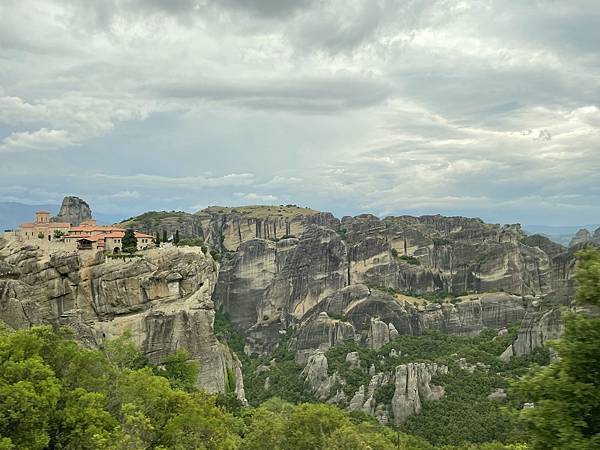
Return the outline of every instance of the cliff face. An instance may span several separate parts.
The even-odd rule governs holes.
[[[178,231],[181,238],[204,238],[203,222],[201,217],[190,213],[171,211],[163,211],[159,212],[151,211],[138,216],[134,217],[120,223],[119,225],[123,227],[130,227],[134,229],[155,236],[157,233],[162,240],[163,232],[165,232],[169,238],[174,235]]]
[[[336,230],[340,222],[332,214],[319,212],[308,208],[302,208],[292,205],[282,206],[250,206],[234,208],[218,207],[211,207],[196,213],[202,218],[204,232],[208,243],[222,250],[229,251],[236,251],[241,244],[253,239],[277,240],[285,238],[302,236],[309,225],[321,225]]]
[[[501,328],[520,323],[524,318],[528,309],[527,299],[505,293],[489,293],[472,295],[456,298],[453,303],[448,302],[441,304],[434,303],[417,307],[390,294],[376,290],[369,290],[365,285],[352,285],[326,298],[309,313],[299,325],[291,347],[297,354],[297,361],[303,363],[315,350],[324,351],[341,342],[351,340],[357,341],[371,348],[378,349],[399,335],[417,335],[433,330],[451,334],[475,335],[485,328]]]
[[[83,200],[77,197],[72,196],[68,196],[64,198],[57,216],[52,218],[51,221],[56,222],[64,222],[69,223],[73,226],[78,226],[83,221],[92,218],[91,210],[88,204]]]
[[[248,352],[266,352],[290,327],[299,329],[292,344],[303,362],[313,350],[335,344],[338,339],[356,339],[375,347],[382,345],[394,334],[418,334],[431,329],[452,333],[477,333],[485,327],[503,327],[521,321],[529,304],[526,298],[552,295],[570,298],[575,254],[542,238],[526,238],[518,225],[503,226],[487,224],[478,219],[438,216],[377,218],[371,215],[345,217],[339,222],[329,215],[303,211],[284,217],[273,218],[274,210],[260,212],[253,206],[252,215],[230,209],[206,210],[202,213],[209,224],[207,236],[227,249],[213,298],[218,306],[228,312],[234,324],[248,337]],[[431,303],[417,307],[395,295],[385,294],[385,290],[416,295],[430,293],[489,293],[461,297],[451,302]],[[288,223],[293,237],[275,238],[275,230],[281,230],[282,223]],[[331,321],[343,319],[343,330]],[[327,312],[329,322],[318,315]]]
[[[594,231],[592,235],[588,229],[580,229],[575,235],[569,243],[569,247],[575,247],[584,244],[593,243],[600,246],[600,227]]]
[[[226,367],[237,372],[237,394],[243,400],[244,392],[239,360],[230,350],[216,339],[213,328],[214,312],[211,296],[217,277],[217,265],[197,248],[147,250],[143,257],[126,262],[118,260],[105,260],[102,254],[55,253],[49,256],[34,246],[26,246],[1,240],[0,245],[0,319],[10,327],[19,328],[40,324],[68,325],[75,330],[77,338],[87,346],[97,346],[104,339],[119,336],[128,329],[144,353],[155,363],[160,363],[164,357],[180,348],[187,349],[191,358],[200,360],[201,368],[198,384],[210,392],[224,391]]]

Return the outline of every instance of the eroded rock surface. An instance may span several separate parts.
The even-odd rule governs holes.
[[[69,223],[73,226],[77,226],[81,224],[81,222],[92,218],[92,213],[88,203],[80,198],[72,196],[68,196],[63,199],[58,215],[52,218],[51,221]]]
[[[152,362],[159,363],[169,354],[180,348],[187,349],[191,358],[200,360],[201,368],[198,384],[210,392],[224,391],[226,368],[233,369],[236,374],[237,392],[240,399],[244,398],[243,383],[239,360],[228,348],[216,339],[213,327],[215,310],[211,297],[217,277],[217,265],[198,248],[156,249],[145,251],[143,257],[126,261],[105,259],[102,253],[88,253],[66,252],[47,255],[37,247],[1,240],[0,245],[0,319],[11,328],[23,328],[38,324],[67,325],[74,329],[77,338],[85,345],[96,346],[104,339],[121,335],[127,330],[131,331],[134,339]]]
[[[565,298],[570,297],[574,257],[565,248],[542,237],[526,237],[519,225],[492,225],[478,219],[436,216],[379,218],[368,214],[343,218],[340,222],[330,215],[300,208],[292,210],[274,206],[243,209],[213,207],[203,211],[205,234],[209,240],[227,250],[214,297],[216,304],[227,311],[235,324],[248,338],[250,352],[266,353],[281,333],[291,327],[313,327],[320,312],[353,325],[355,335],[375,349],[400,334],[418,334],[429,328],[451,333],[477,333],[486,327],[499,328],[518,322],[524,317],[527,297],[542,297],[559,292]],[[418,307],[395,298],[384,290],[413,294],[478,292],[475,297],[461,297],[455,301]],[[300,332],[297,349],[319,348],[318,344],[304,345],[307,337]],[[323,328],[312,341],[328,342]]]
[[[444,394],[444,389],[440,386],[435,386],[431,384],[432,377],[438,374],[442,374],[447,373],[448,368],[445,366],[438,366],[437,364],[415,363],[409,363],[397,367],[395,373],[395,390],[391,405],[396,424],[401,424],[409,417],[421,412],[423,402],[440,399]]]

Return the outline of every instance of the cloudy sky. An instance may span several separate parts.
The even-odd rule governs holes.
[[[342,215],[369,212],[379,215],[437,213],[475,215],[494,222],[558,225],[600,223],[600,3],[596,0],[379,0],[0,0],[0,200],[30,203],[58,203],[65,194],[85,197],[95,210],[126,216],[150,209],[196,210],[212,204],[300,204]]]

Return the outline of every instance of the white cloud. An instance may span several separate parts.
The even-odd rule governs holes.
[[[121,181],[133,185],[147,186],[156,185],[166,185],[180,187],[211,187],[240,186],[252,184],[254,180],[254,175],[249,173],[237,174],[228,174],[218,177],[197,176],[181,177],[173,177],[158,175],[145,174],[141,173],[132,175],[122,175],[100,174],[95,174],[96,178],[107,180]]]
[[[33,132],[14,132],[4,139],[0,145],[0,153],[21,152],[25,152],[31,150],[51,150],[73,145],[76,143],[66,130],[58,130],[43,128]]]
[[[246,193],[235,192],[237,193],[232,194],[236,197],[245,201],[271,203],[277,201],[277,197],[271,194]]]

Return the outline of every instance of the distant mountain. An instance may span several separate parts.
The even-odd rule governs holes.
[[[54,216],[58,211],[60,205],[43,204],[31,205],[14,202],[0,202],[0,231],[17,228],[21,223],[33,221],[36,210],[43,210],[48,211]]]
[[[570,242],[579,230],[586,229],[593,233],[600,225],[600,224],[590,224],[586,225],[564,226],[531,225],[524,225],[523,227],[526,232],[532,234],[540,234],[546,236],[555,242],[565,246],[568,246]]]

